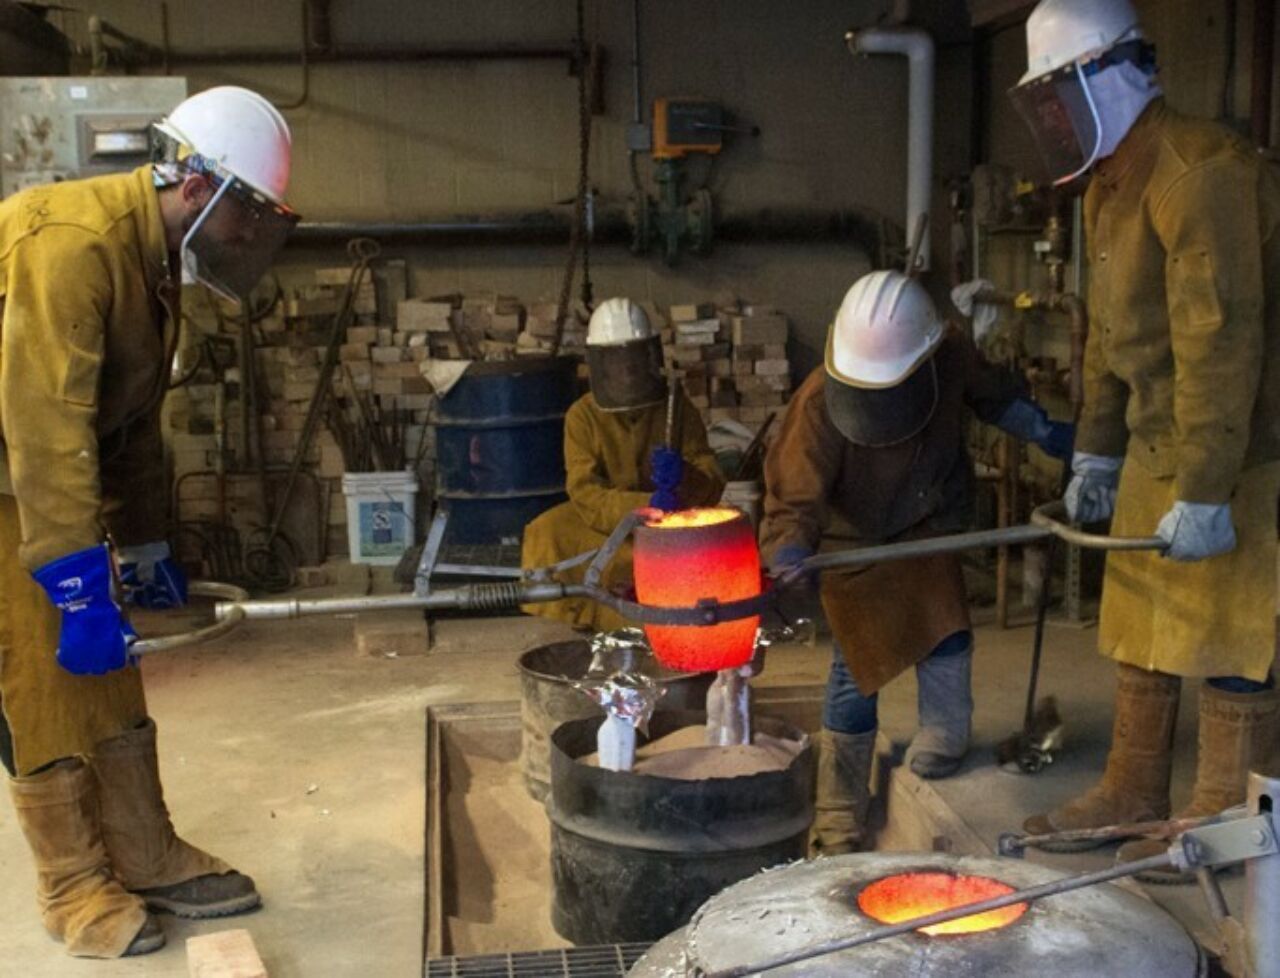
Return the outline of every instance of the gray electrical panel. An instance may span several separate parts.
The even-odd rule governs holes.
[[[28,186],[133,169],[149,160],[148,127],[186,97],[186,79],[177,77],[93,77],[0,77],[0,196],[6,197]]]

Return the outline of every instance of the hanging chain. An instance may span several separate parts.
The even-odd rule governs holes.
[[[565,323],[570,313],[570,299],[575,268],[580,251],[582,256],[583,274],[581,293],[583,304],[589,311],[593,303],[589,261],[589,236],[586,232],[589,194],[589,161],[591,126],[591,95],[588,75],[590,64],[585,33],[585,0],[577,0],[576,8],[577,22],[576,48],[578,92],[578,139],[579,163],[577,192],[567,260],[559,298],[552,349],[553,356],[559,353]]]

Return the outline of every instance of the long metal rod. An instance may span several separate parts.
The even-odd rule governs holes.
[[[1052,535],[1051,529],[1033,525],[1023,525],[1012,527],[914,540],[844,551],[839,551],[815,555],[778,579],[777,586],[788,586],[798,579],[822,570],[851,568],[878,563],[1008,545],[1015,545],[1039,542]]]
[[[1056,521],[1051,514],[1059,511],[1051,506],[1037,510],[1030,525],[958,534],[815,555],[777,579],[773,591],[735,602],[721,602],[708,595],[687,607],[657,607],[644,605],[619,597],[601,586],[602,572],[641,517],[632,513],[618,525],[589,565],[583,584],[558,584],[533,581],[464,586],[423,595],[388,595],[304,600],[274,599],[221,603],[216,608],[219,618],[238,608],[249,619],[276,619],[383,609],[496,610],[578,596],[604,605],[633,621],[658,625],[703,626],[760,615],[772,605],[778,590],[793,586],[822,570],[851,568],[898,560],[1007,545],[1029,544],[1054,536],[1100,549],[1155,550],[1165,546],[1159,538],[1117,538],[1083,533]]]
[[[1066,830],[1036,835],[1021,833],[1002,834],[997,845],[1001,856],[1018,856],[1027,848],[1037,848],[1049,843],[1105,842],[1138,837],[1168,841],[1190,830],[1244,818],[1248,812],[1242,804],[1209,816],[1121,823],[1089,829]]]
[[[1057,551],[1057,539],[1052,537],[1044,549],[1044,566],[1037,598],[1036,618],[1033,645],[1024,711],[1024,717],[1022,735],[1028,742],[1032,736],[1039,677],[1043,655],[1043,647],[1052,581],[1053,562]]]
[[[216,608],[218,619],[239,613],[252,620],[275,620],[334,614],[346,614],[374,611],[416,609],[427,610],[501,610],[525,604],[553,601],[575,596],[585,596],[579,587],[550,583],[521,584],[504,582],[493,584],[468,584],[423,595],[403,594],[312,599],[277,599],[219,603]]]
[[[1168,852],[1145,859],[1110,867],[1106,869],[1015,891],[1003,896],[960,906],[874,929],[857,935],[816,944],[763,961],[714,971],[702,972],[702,978],[741,978],[845,950],[895,937],[928,927],[1022,903],[1026,903],[1148,871],[1163,869],[1176,864]]]

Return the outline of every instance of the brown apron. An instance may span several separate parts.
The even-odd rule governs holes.
[[[1277,499],[1280,494],[1280,463],[1269,463],[1243,471],[1231,502],[1238,546],[1230,553],[1194,563],[1178,563],[1148,552],[1108,554],[1100,615],[1099,646],[1101,653],[1131,666],[1187,677],[1238,676],[1265,682],[1275,654],[1277,527]],[[1175,500],[1174,478],[1156,476],[1132,455],[1124,464],[1111,533],[1118,536],[1150,536]]]
[[[971,628],[968,604],[959,557],[951,554],[884,563],[855,571],[829,571],[822,576],[820,591],[824,611],[859,691],[866,697],[876,692],[901,673],[921,661],[946,637]]]

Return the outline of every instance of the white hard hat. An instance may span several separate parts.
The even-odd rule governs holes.
[[[586,341],[587,346],[616,346],[635,341],[649,339],[655,335],[648,317],[642,308],[628,298],[611,298],[599,305],[592,313],[588,326]]]
[[[158,130],[200,156],[214,163],[276,204],[284,205],[291,164],[291,135],[288,125],[277,109],[261,95],[242,87],[222,86],[206,90],[184,100],[156,126]]]
[[[877,389],[895,386],[910,375],[934,353],[944,336],[943,324],[930,297],[919,282],[897,271],[874,271],[858,280],[848,291],[829,331],[825,360],[827,374],[836,381],[858,388]]]
[[[1028,69],[1018,84],[1023,84],[1078,61],[1089,61],[1120,42],[1142,37],[1137,14],[1129,0],[1042,0],[1027,19]]]

